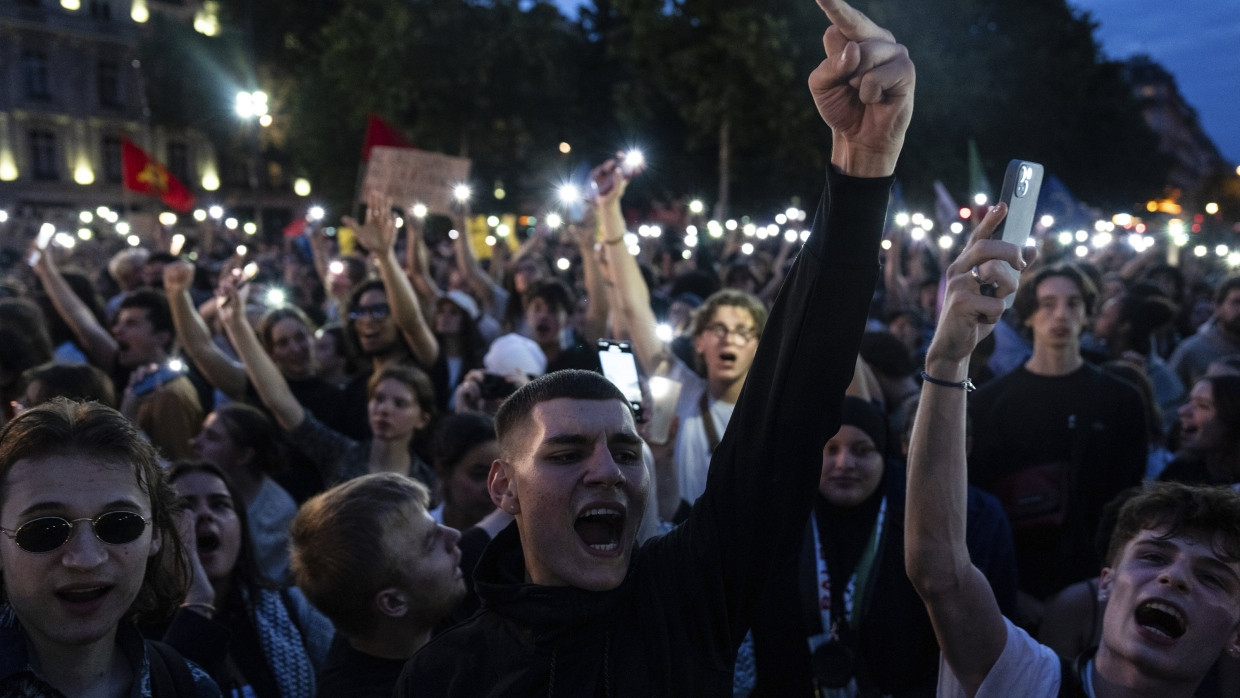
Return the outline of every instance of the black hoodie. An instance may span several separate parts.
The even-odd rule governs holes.
[[[760,591],[774,561],[796,553],[816,490],[824,442],[838,429],[843,394],[850,381],[878,271],[877,258],[891,178],[855,179],[830,172],[811,236],[779,294],[730,425],[713,457],[707,486],[685,522],[668,534],[647,541],[634,551],[626,579],[614,590],[598,592],[525,583],[522,547],[515,523],[489,544],[474,574],[483,608],[477,615],[436,638],[409,660],[396,696],[686,696],[731,695],[735,654],[749,627]]]

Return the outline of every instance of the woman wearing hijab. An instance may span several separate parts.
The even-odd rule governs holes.
[[[767,584],[753,629],[757,679],[752,696],[933,696],[938,668],[938,648],[924,606],[905,575],[903,529],[905,501],[905,468],[889,458],[890,437],[883,411],[863,399],[847,397],[840,429],[824,446],[819,491],[799,556],[786,562]],[[1013,603],[1015,598],[1015,568],[1009,526],[996,500],[971,488],[969,503],[969,547],[974,560],[987,576],[1001,602]]]

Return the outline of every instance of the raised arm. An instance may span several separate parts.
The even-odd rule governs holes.
[[[645,545],[666,547],[668,557],[698,560],[700,584],[677,578],[677,587],[659,590],[679,598],[706,599],[728,619],[707,641],[719,639],[718,649],[733,656],[752,620],[756,601],[766,584],[775,561],[795,555],[811,512],[820,472],[822,446],[839,428],[843,398],[853,372],[868,309],[878,278],[878,252],[893,172],[912,107],[914,68],[906,53],[886,32],[844,3],[819,1],[832,23],[824,38],[828,56],[809,81],[819,112],[834,133],[833,165],[809,235],[777,298],[729,424],[713,454],[705,492],[696,500],[688,519],[670,533]]]
[[[605,336],[609,312],[609,302],[608,295],[594,250],[595,233],[597,226],[594,215],[590,214],[583,223],[572,226],[571,232],[577,244],[582,266],[583,282],[587,295],[587,303],[584,326],[587,342],[592,344]]]
[[[453,219],[459,233],[453,242],[457,267],[460,273],[474,289],[476,295],[490,304],[495,295],[495,291],[499,288],[499,284],[483,270],[470,244],[468,234],[468,225],[469,213],[466,209],[460,216],[459,220]]]
[[[657,320],[651,307],[649,290],[636,261],[624,242],[626,228],[620,204],[628,182],[615,158],[594,169],[591,176],[599,192],[595,199],[595,206],[608,265],[614,285],[613,297],[617,306],[611,310],[627,329],[636,356],[646,374],[653,375],[664,350],[663,342],[657,337]]]
[[[984,296],[982,283],[972,270],[993,259],[1022,270],[1025,265],[1017,246],[988,238],[1007,211],[1002,204],[991,209],[958,258],[946,271],[948,281],[942,316],[927,355],[925,373],[935,379],[925,381],[910,443],[905,531],[905,560],[908,577],[925,603],[945,659],[967,694],[973,696],[1003,651],[1007,631],[998,604],[984,574],[972,564],[966,544],[967,478],[965,442],[966,390],[958,385],[938,385],[937,381],[958,384],[967,379],[969,358],[976,345],[989,333],[1004,311],[1004,297],[1016,290],[1013,275],[994,274],[997,292]]]
[[[203,318],[194,307],[189,290],[194,274],[194,266],[188,262],[178,261],[164,265],[163,273],[164,287],[169,303],[179,346],[207,380],[216,388],[232,399],[245,399],[247,379],[244,366],[233,362],[212,340],[212,334]]]
[[[297,428],[305,418],[305,410],[292,393],[286,380],[262,346],[245,313],[245,301],[234,285],[226,281],[223,285],[223,298],[219,304],[220,319],[233,345],[244,363],[246,372],[264,405],[270,410],[280,427],[286,431],[291,431]]]
[[[310,236],[310,246],[314,268],[328,298],[334,298],[330,269],[332,243],[325,233],[323,226],[315,224]]]
[[[69,327],[93,364],[108,372],[113,370],[119,345],[107,329],[101,325],[89,308],[75,293],[54,262],[51,247],[40,254],[34,270],[57,312]]]
[[[416,297],[410,280],[404,273],[395,252],[396,228],[391,199],[380,194],[372,193],[367,196],[367,209],[364,226],[350,217],[345,217],[345,223],[354,229],[359,242],[374,255],[395,321],[409,344],[415,359],[424,367],[432,367],[438,356],[439,346]]]
[[[432,307],[433,302],[441,293],[435,282],[430,269],[429,252],[423,235],[425,224],[425,218],[420,218],[408,209],[405,217],[407,234],[405,270],[418,297],[424,301],[424,307]]]

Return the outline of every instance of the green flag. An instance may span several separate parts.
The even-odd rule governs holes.
[[[975,141],[971,137],[968,141],[968,159],[970,198],[978,194],[985,194],[988,203],[994,202],[994,191],[985,174]]]

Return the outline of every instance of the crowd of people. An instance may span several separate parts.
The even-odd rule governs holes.
[[[81,696],[751,696],[1237,696],[1240,684],[1240,281],[1205,267],[1170,267],[1152,253],[1065,260],[1051,246],[1022,248],[989,237],[1007,211],[991,206],[953,259],[905,240],[883,251],[888,195],[913,105],[914,63],[893,36],[841,0],[818,0],[830,22],[809,91],[833,138],[825,188],[806,239],[775,237],[751,254],[738,237],[692,249],[673,233],[634,244],[621,202],[635,170],[610,159],[591,172],[592,204],[584,219],[480,259],[465,234],[431,235],[433,225],[371,193],[361,220],[345,217],[359,250],[315,228],[299,243],[235,253],[229,241],[203,242],[192,258],[145,246],[120,250],[103,266],[98,247],[44,251],[8,274],[0,304],[0,602],[0,695]],[[602,339],[627,341],[642,377],[640,405],[603,375],[597,346]]]

